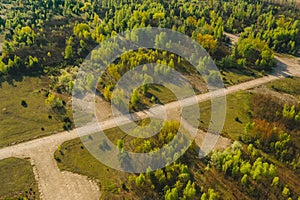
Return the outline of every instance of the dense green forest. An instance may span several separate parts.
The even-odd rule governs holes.
[[[118,33],[140,27],[163,27],[178,31],[190,36],[202,45],[209,53],[221,69],[228,70],[237,69],[241,71],[248,71],[245,69],[270,71],[275,64],[273,51],[297,54],[300,48],[299,39],[299,30],[300,24],[298,20],[297,8],[292,9],[288,6],[272,5],[263,1],[254,3],[246,1],[221,1],[217,2],[191,1],[79,1],[73,0],[59,1],[1,1],[0,30],[4,38],[0,67],[0,71],[2,79],[17,73],[41,73],[51,77],[52,85],[47,95],[54,93],[49,97],[55,96],[56,101],[48,101],[59,110],[62,105],[59,93],[70,94],[74,85],[73,80],[80,64],[92,49],[107,38]],[[108,73],[112,78],[117,80],[124,70],[144,63],[143,59],[137,60],[132,59],[127,63],[117,63],[112,68]],[[148,54],[152,54],[152,60],[159,60],[165,63],[177,66],[181,59],[176,57],[172,60],[168,54],[161,54],[149,50]],[[241,38],[232,50],[225,44],[228,40],[224,35],[224,31],[236,33],[241,33]],[[106,82],[98,90],[104,90],[105,99],[109,99],[109,93],[113,88],[113,83]],[[131,56],[143,58],[142,52],[137,52]],[[94,84],[96,80],[87,80],[85,85]]]
[[[211,71],[203,78],[187,60],[170,52],[153,49],[140,49],[125,53],[108,66],[102,77],[87,76],[79,86],[74,88],[76,77],[86,57],[90,55],[93,60],[101,60],[101,51],[95,49],[99,44],[117,34],[126,31],[144,27],[160,27],[174,30],[189,36],[201,45],[209,54],[211,58],[205,56],[200,63],[202,67],[214,60],[219,69],[225,86],[230,86],[271,73],[277,64],[274,54],[281,53],[299,56],[300,50],[300,7],[293,1],[283,4],[274,1],[228,0],[216,1],[186,0],[12,0],[0,0],[0,44],[2,48],[0,59],[0,87],[7,87],[6,82],[13,87],[20,87],[11,82],[22,82],[24,77],[43,77],[42,88],[36,88],[39,100],[45,108],[43,117],[59,125],[61,129],[69,130],[74,128],[71,106],[71,94],[80,93],[93,88],[97,89],[97,95],[107,103],[111,103],[112,92],[122,76],[131,69],[147,63],[157,63],[156,72],[168,74],[172,68],[182,73],[190,82],[197,94],[207,92],[205,81],[216,78],[217,74]],[[203,159],[199,159],[199,147],[194,143],[183,156],[174,163],[164,168],[152,172],[132,174],[115,171],[106,167],[93,158],[78,139],[67,142],[59,146],[54,156],[60,169],[73,171],[100,180],[100,187],[103,192],[102,199],[163,199],[167,200],[188,199],[214,200],[221,199],[300,199],[300,147],[299,130],[300,124],[299,79],[292,78],[272,83],[268,89],[278,95],[287,94],[293,101],[284,102],[270,94],[249,93],[247,97],[241,100],[236,104],[247,102],[248,110],[237,109],[232,118],[232,126],[243,127],[235,137],[228,129],[221,134],[232,140],[239,138],[224,150],[215,150]],[[154,151],[173,139],[178,130],[179,124],[175,121],[169,121],[156,137],[145,139],[127,139],[119,129],[108,130],[108,134],[119,149],[119,159],[126,162],[127,156],[124,152],[125,148],[137,153]],[[130,111],[139,111],[150,107],[154,104],[163,104],[176,100],[173,94],[157,85],[145,85],[134,92],[130,100]],[[4,136],[3,146],[31,139],[40,136],[36,134],[32,136],[17,137],[18,142]],[[235,44],[226,36],[226,32],[238,35],[239,39]],[[148,81],[154,78],[146,73],[142,76],[132,77]],[[27,102],[23,99],[19,100],[23,109],[28,108]],[[158,42],[164,42],[164,34],[156,38]],[[250,121],[241,121],[240,112]],[[104,50],[109,52],[116,48],[112,45]],[[107,145],[103,143],[98,148],[105,149]],[[37,131],[45,131],[44,125]],[[170,66],[164,69],[160,64]],[[3,113],[10,113],[3,107]],[[121,96],[125,91],[118,91]],[[142,71],[147,72],[147,66]],[[184,137],[179,140],[184,143]],[[83,163],[93,163],[88,166]],[[161,155],[167,157],[171,155]]]

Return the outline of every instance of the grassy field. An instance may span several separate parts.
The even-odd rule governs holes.
[[[17,199],[20,197],[25,197],[28,199],[39,199],[38,187],[36,182],[34,176],[31,164],[28,160],[26,160],[15,158],[9,158],[0,161],[0,199]]]
[[[268,84],[268,86],[269,88],[274,90],[278,92],[281,92],[297,96],[300,96],[300,78],[296,78],[296,77],[294,78],[288,78],[277,80]]]
[[[2,34],[0,34],[0,52],[2,52],[4,39],[4,35]]]
[[[249,92],[245,91],[246,92],[240,92],[227,96],[227,103],[226,120],[225,122],[223,131],[225,135],[230,135],[228,136],[232,139],[237,140],[240,135],[244,134],[244,128],[249,121],[250,123],[251,116],[251,112],[250,103],[251,95]]]
[[[158,102],[164,104],[172,102],[172,101],[176,101],[177,99],[173,92],[163,86],[159,85],[155,85],[155,86],[150,87],[149,91],[148,91],[151,95],[156,97],[158,98]]]
[[[54,116],[49,118],[49,108],[46,107],[45,102],[45,92],[42,88],[48,87],[48,80],[43,77],[25,77],[20,78],[16,76],[16,80],[3,82],[0,85],[0,102],[1,100],[0,109],[0,147],[32,139],[38,137],[50,134],[56,131],[62,131],[63,124],[57,119]]]
[[[225,69],[221,69],[220,71],[223,81],[224,85],[228,87],[234,85],[238,84],[252,80],[256,78],[260,78],[260,77],[264,76],[264,73],[248,67],[238,67],[240,68]]]
[[[230,86],[241,83],[249,81],[255,79],[256,76],[245,75],[245,74],[240,73],[232,71],[223,71],[222,74],[223,82],[225,86]]]
[[[250,123],[251,116],[251,112],[250,103],[251,95],[247,90],[242,92],[238,92],[234,94],[227,95],[226,116],[225,122],[223,130],[223,135],[230,137],[232,139],[237,140],[244,132],[244,128],[249,121]],[[193,116],[193,107],[186,108],[187,116],[192,117],[187,120],[196,120],[191,118],[197,117],[200,122],[199,125],[201,129],[207,129],[211,121],[211,101],[207,101],[199,103],[200,112],[200,116]],[[187,114],[190,112],[192,114]]]
[[[5,39],[5,38],[4,34],[0,34],[0,43],[3,43]]]

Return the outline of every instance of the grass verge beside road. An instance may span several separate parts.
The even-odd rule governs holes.
[[[45,100],[45,92],[44,88],[48,88],[48,80],[44,77],[31,77],[26,76],[22,77],[17,77],[13,80],[9,82],[6,81],[1,83],[0,88],[0,138],[0,148],[9,145],[29,140],[56,132],[63,131],[63,124],[61,120],[57,119],[49,113],[49,109],[46,105]]]
[[[0,199],[16,199],[20,198],[35,199],[39,199],[38,186],[35,179],[32,167],[30,161],[22,159],[14,158],[8,158],[0,161]]]
[[[274,90],[278,92],[281,92],[286,93],[291,95],[300,96],[300,78],[292,77],[291,78],[287,78],[278,80],[270,83],[268,85],[269,88]]]

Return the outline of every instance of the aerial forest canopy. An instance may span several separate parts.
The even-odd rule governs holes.
[[[145,128],[152,119],[140,119],[137,112],[149,109],[160,109],[162,105],[191,97],[178,98],[175,92],[164,85],[167,81],[153,82],[158,75],[166,76],[175,71],[180,73],[190,84],[194,95],[201,96],[194,105],[185,109],[189,118],[197,122],[195,130],[205,134],[209,129],[209,125],[217,122],[213,120],[212,102],[204,100],[207,92],[211,89],[209,83],[219,80],[227,95],[226,118],[220,139],[223,150],[214,150],[203,158],[199,143],[204,141],[196,138],[182,156],[173,152],[186,144],[186,137],[178,136],[179,143],[169,147],[164,155],[154,156],[157,161],[167,157],[168,162],[166,167],[154,171],[149,167],[145,173],[127,173],[109,168],[91,156],[82,140],[75,139],[59,145],[53,157],[57,162],[59,168],[85,175],[98,180],[103,199],[116,199],[120,198],[137,199],[144,196],[154,199],[176,200],[211,199],[300,199],[299,173],[300,165],[299,125],[300,121],[300,80],[291,69],[298,68],[297,63],[282,70],[284,62],[280,63],[280,58],[296,61],[300,54],[300,4],[293,0],[285,1],[245,0],[35,0],[0,0],[0,87],[1,91],[0,126],[0,148],[54,134],[75,128],[76,114],[80,115],[81,125],[85,126],[93,114],[82,102],[86,91],[95,91],[94,100],[95,106],[91,106],[100,121],[113,120],[112,107],[133,115],[137,125]],[[133,166],[127,166],[130,158],[127,150],[137,153],[152,153],[172,141],[178,133],[183,134],[186,130],[179,131],[180,123],[172,119],[167,121],[157,135],[149,138],[136,138],[121,131],[120,126],[105,130],[109,140],[118,147],[116,157],[124,170]],[[183,47],[181,56],[169,50],[177,45],[174,41],[168,40],[167,29],[183,34],[201,46],[206,54],[202,57],[191,55],[197,62],[197,66],[183,55],[193,50]],[[154,44],[154,48],[139,48],[125,52],[119,49],[124,44],[145,39],[138,34],[138,28],[158,27],[165,31],[148,40]],[[106,140],[99,142],[90,134],[85,139],[96,144],[95,148],[104,152],[111,150]],[[169,78],[171,83],[185,94],[191,88],[178,84],[182,79]],[[184,119],[182,112],[172,105],[171,117]],[[117,49],[121,54],[108,65],[102,58],[109,58]],[[124,87],[118,88],[118,84],[128,71],[132,72]],[[125,91],[137,82],[142,85],[132,90],[132,95]],[[95,70],[97,74],[84,74],[82,69]],[[78,112],[71,106],[77,99],[80,108]],[[216,65],[218,70],[206,70],[209,65]],[[196,114],[195,106],[201,107],[201,116]],[[147,132],[137,130],[136,135],[143,136]],[[157,129],[161,126],[160,122],[153,121]],[[104,43],[113,38],[118,42]],[[138,73],[133,69],[141,69]]]
[[[124,31],[142,27],[162,27],[175,30],[191,36],[205,48],[222,67],[250,65],[251,67],[268,70],[274,65],[272,50],[294,54],[298,53],[300,40],[299,32],[300,24],[297,18],[296,10],[269,4],[263,1],[259,1],[254,4],[247,1],[211,1],[210,3],[202,1],[138,1],[134,0],[128,1],[105,1],[84,1],[70,0],[60,1],[56,0],[46,1],[32,0],[28,1],[1,1],[0,31],[5,37],[0,64],[1,75],[19,72],[38,71],[50,72],[57,71],[69,65],[78,65],[95,46],[111,36]],[[256,52],[255,54],[243,53],[239,55],[226,51],[221,43],[225,40],[224,31],[235,33],[241,33],[245,41],[241,40],[236,47],[246,52]],[[253,45],[244,45],[250,40]]]

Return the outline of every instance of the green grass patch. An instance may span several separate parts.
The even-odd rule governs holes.
[[[251,115],[251,111],[250,104],[251,94],[246,91],[241,91],[243,92],[238,92],[227,96],[226,114],[225,125],[224,123],[223,133],[225,136],[229,136],[231,139],[238,140],[239,136],[241,136],[244,132],[244,128],[249,121],[250,123]],[[218,123],[216,122],[211,122],[211,101],[200,102],[199,106],[200,112],[200,116],[193,115],[194,110],[194,106],[186,108],[186,112],[185,116],[189,116],[191,118],[187,120],[197,120],[200,122],[199,125],[201,129],[207,129],[210,123]],[[199,119],[192,119],[196,117]],[[217,115],[219,113],[214,113]]]
[[[0,199],[7,199],[5,198],[13,199],[17,199],[20,197],[25,197],[28,199],[39,199],[38,186],[36,182],[31,164],[28,160],[21,159],[15,158],[8,158],[0,161]]]
[[[300,78],[293,77],[295,78],[286,78],[277,80],[270,83],[268,85],[269,88],[274,90],[278,92],[281,92],[293,95],[300,95]]]
[[[251,112],[250,103],[251,95],[249,92],[245,91],[246,92],[239,92],[228,96],[227,99],[227,105],[226,120],[224,126],[224,133],[227,133],[232,139],[237,140],[240,135],[244,134],[244,129],[247,123],[249,123],[251,119]]]
[[[0,43],[3,43],[5,39],[5,38],[4,34],[0,34]]]
[[[246,72],[235,70],[231,70],[229,71],[222,71],[221,73],[224,85],[226,86],[230,86],[245,82],[250,81],[263,75],[260,74],[260,73],[254,70],[250,71],[251,72],[245,71]]]
[[[1,83],[0,92],[0,147],[1,147],[16,143],[33,139],[42,136],[48,135],[56,131],[62,131],[63,124],[60,119],[57,119],[49,113],[49,109],[45,103],[45,92],[44,88],[48,88],[48,80],[43,77],[29,77],[25,76],[13,81]]]
[[[150,87],[148,93],[151,95],[156,97],[158,102],[162,104],[166,104],[172,102],[172,101],[176,101],[177,99],[175,95],[172,91],[165,87],[161,85],[152,85],[152,87]]]

